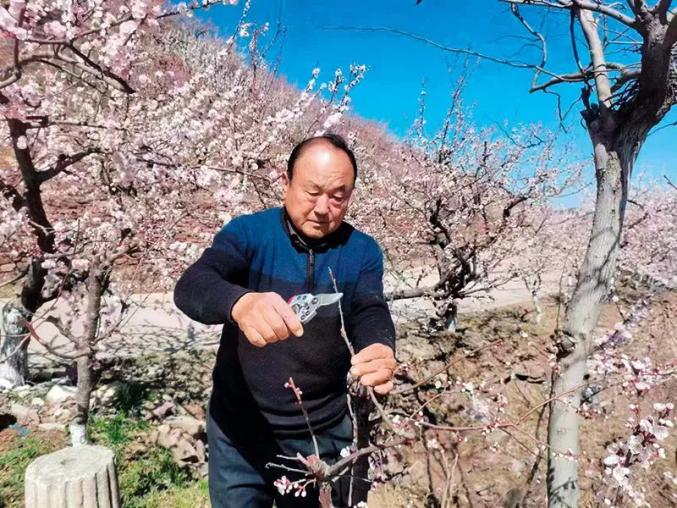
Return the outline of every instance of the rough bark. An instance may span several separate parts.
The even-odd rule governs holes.
[[[101,269],[96,261],[90,267],[87,282],[87,305],[85,317],[85,327],[84,332],[77,340],[77,350],[78,354],[77,363],[76,413],[70,425],[72,446],[77,446],[87,444],[86,426],[89,414],[91,393],[94,387],[93,367],[94,351],[94,346],[97,340],[102,297],[106,286],[105,282],[109,272]]]
[[[609,290],[615,269],[627,196],[627,181],[631,168],[631,161],[622,161],[617,152],[609,150],[599,141],[595,147],[595,158],[597,169],[597,188],[596,204],[590,239],[584,259],[579,271],[577,284],[567,309],[566,320],[560,336],[558,362],[557,368],[553,375],[552,395],[567,394],[552,402],[548,431],[549,438],[548,489],[549,506],[564,507],[578,507],[579,486],[577,480],[577,464],[575,458],[579,453],[579,423],[578,410],[580,403],[580,395],[586,371],[586,361],[591,348],[591,333],[598,321],[602,307],[602,303]]]
[[[27,375],[27,331],[23,321],[29,316],[19,301],[10,301],[2,307],[2,340],[0,344],[0,357],[3,361],[0,365],[0,387],[11,388],[24,385]]]
[[[29,148],[20,144],[19,140],[29,134],[29,124],[17,119],[7,118],[7,122],[14,154],[20,170],[25,189],[24,194],[13,193],[13,206],[18,211],[25,208],[32,225],[41,253],[54,253],[54,230],[45,211],[40,188],[42,181],[36,168]],[[42,256],[32,257],[22,284],[20,298],[13,304],[23,319],[30,321],[37,310],[47,299],[41,294],[44,285],[45,271],[41,268]],[[23,384],[27,376],[27,340],[17,359],[13,357],[8,361],[0,362],[0,383],[11,380],[14,387],[19,380]],[[14,330],[23,338],[28,332],[24,325]],[[1,351],[13,347],[4,340],[0,346]],[[0,92],[0,104],[5,105],[10,101]],[[11,342],[22,339],[15,336],[6,338]],[[0,352],[0,359],[5,357]]]
[[[44,282],[44,270],[40,267],[41,261],[36,258],[32,262],[23,279],[23,286],[19,297],[5,304],[2,313],[2,336],[0,336],[0,386],[11,388],[23,385],[28,377],[27,356],[27,350],[29,341],[27,328],[25,322],[30,322],[35,312],[44,301],[41,293]]]

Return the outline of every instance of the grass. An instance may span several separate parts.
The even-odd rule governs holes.
[[[166,490],[162,491],[156,490],[139,499],[133,501],[133,503],[125,506],[132,506],[136,508],[206,508],[210,507],[209,500],[207,480],[202,479],[182,486],[173,486]]]
[[[142,508],[179,506],[189,508],[200,506],[197,500],[209,497],[203,492],[206,487],[200,487],[190,472],[179,467],[174,460],[170,451],[151,444],[145,446],[141,453],[131,445],[144,441],[152,427],[148,422],[131,418],[122,411],[110,419],[94,416],[90,419],[89,432],[93,442],[109,447],[114,451],[118,470],[118,482],[123,503],[126,508]]]
[[[38,456],[52,452],[63,447],[65,440],[62,436],[54,433],[44,434],[30,434],[22,437],[17,435],[11,437],[12,430],[4,430],[4,440],[0,445],[0,507],[23,507],[24,485],[24,477],[27,466]]]
[[[193,508],[208,507],[208,492],[206,480],[196,480],[192,473],[181,468],[176,464],[170,451],[154,445],[147,445],[139,452],[138,443],[145,442],[152,426],[147,422],[128,417],[124,411],[111,418],[107,418],[91,415],[88,427],[91,442],[111,448],[115,452],[118,475],[118,482],[124,508]],[[67,438],[64,434],[35,432],[22,437],[12,430],[5,430],[0,441],[0,508],[23,508],[24,478],[26,467],[37,457],[57,450],[67,445]]]
[[[124,468],[120,467],[118,478],[119,485],[124,506],[130,508],[148,508],[156,506],[168,506],[158,501],[171,495],[172,492],[180,492],[191,489],[192,478],[191,474],[181,469],[175,462],[170,452],[160,448],[153,448],[146,456],[139,459],[126,461]]]
[[[148,422],[141,420],[135,420],[128,417],[126,411],[122,411],[111,418],[105,418],[94,415],[90,417],[88,427],[89,434],[92,441],[112,448],[117,453],[123,451],[125,445],[129,444],[138,436],[152,427]]]

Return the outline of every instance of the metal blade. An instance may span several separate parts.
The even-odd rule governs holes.
[[[319,301],[319,306],[323,306],[332,304],[338,302],[342,297],[344,293],[332,293],[328,294],[320,294],[316,295]]]

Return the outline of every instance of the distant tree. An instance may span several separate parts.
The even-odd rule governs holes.
[[[402,282],[386,297],[393,300],[424,297],[434,301],[438,313],[432,321],[444,329],[455,329],[459,303],[466,298],[483,296],[510,281],[535,273],[537,265],[554,269],[554,258],[544,258],[545,250],[531,248],[539,235],[545,237],[549,230],[543,226],[544,214],[549,214],[547,200],[571,188],[579,174],[579,166],[566,160],[566,151],[555,152],[556,137],[536,125],[516,129],[508,133],[474,126],[461,100],[460,84],[441,129],[429,136],[424,128],[425,92],[421,93],[420,116],[407,140],[385,153],[374,154],[358,145],[361,159],[368,161],[369,174],[364,177],[370,199],[360,199],[357,213],[364,229],[371,230],[382,240],[392,265],[390,272]],[[430,274],[437,281],[433,284],[424,283]]]

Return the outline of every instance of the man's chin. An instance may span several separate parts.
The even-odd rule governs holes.
[[[302,229],[303,233],[308,237],[314,239],[320,239],[330,233],[330,225],[321,223],[311,222],[307,222]]]

